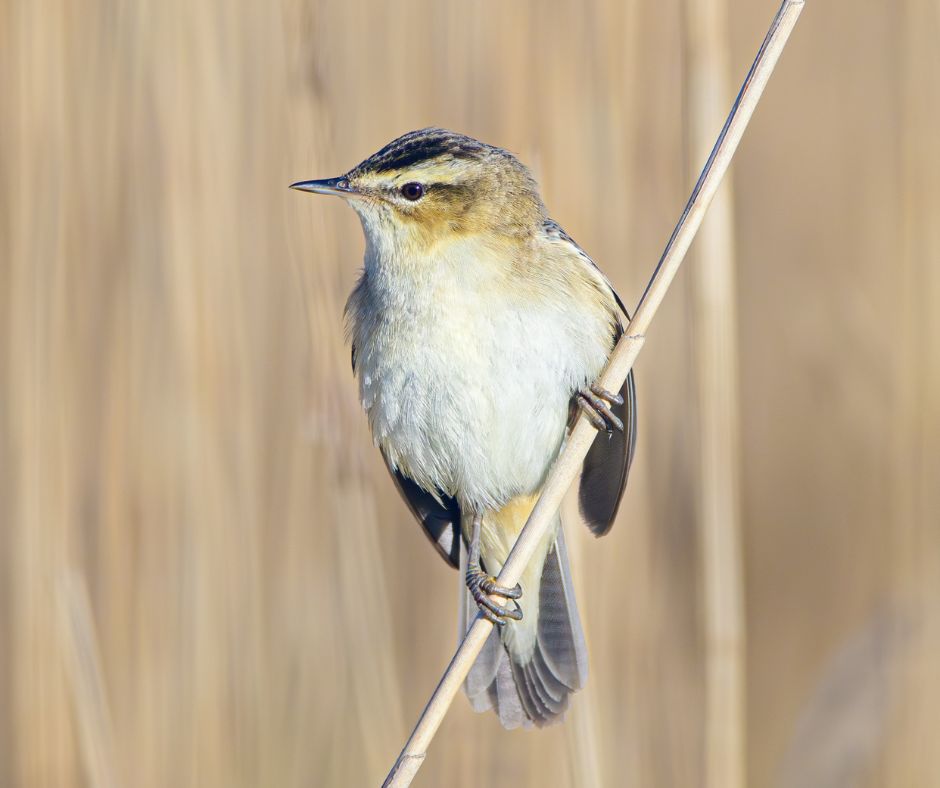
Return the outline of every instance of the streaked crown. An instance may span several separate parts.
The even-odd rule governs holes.
[[[512,154],[502,149],[488,145],[465,135],[433,127],[409,132],[392,141],[360,164],[351,172],[350,176],[367,174],[394,173],[433,164],[445,165],[460,162],[483,162],[489,157],[500,157],[521,166]]]
[[[438,128],[428,128],[410,132],[394,140],[350,171],[344,178],[351,194],[365,199],[351,201],[361,214],[378,211],[390,217],[395,226],[420,236],[427,242],[440,241],[450,235],[485,232],[506,236],[522,237],[532,235],[545,219],[545,211],[535,182],[527,168],[510,152],[464,135]]]

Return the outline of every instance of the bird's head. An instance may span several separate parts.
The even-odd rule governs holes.
[[[545,218],[545,211],[535,183],[527,168],[510,153],[463,135],[435,128],[429,128],[407,133],[393,141],[344,175],[336,178],[295,183],[292,188],[345,198],[360,216],[368,239],[383,246],[391,243],[400,248],[424,249],[471,235],[491,236],[495,241],[528,238]]]

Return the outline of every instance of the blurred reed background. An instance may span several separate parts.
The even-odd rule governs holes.
[[[166,2],[0,3],[0,519],[0,785],[21,788],[80,786],[354,786],[379,784],[454,648],[457,578],[430,548],[392,489],[357,403],[340,313],[363,253],[358,220],[342,205],[287,191],[292,180],[338,175],[402,131],[436,123],[515,150],[536,172],[553,215],[601,263],[629,305],[636,302],[698,171],[701,137],[713,138],[695,81],[695,18],[679,0],[477,2]],[[572,521],[568,529],[591,656],[592,678],[560,728],[507,734],[458,698],[416,783],[425,786],[697,786],[714,777],[712,747],[728,748],[746,786],[940,786],[940,308],[940,6],[927,0],[874,4],[811,0],[736,159],[725,241],[734,249],[737,390],[707,382],[716,329],[688,270],[678,280],[639,359],[640,450],[618,525],[600,544]],[[724,511],[739,514],[745,618],[730,644],[711,638],[702,568],[708,415],[734,396],[723,417],[740,426],[739,467],[721,469]],[[723,57],[735,90],[775,9],[775,2],[728,1]],[[709,732],[707,655],[740,652],[740,730]]]

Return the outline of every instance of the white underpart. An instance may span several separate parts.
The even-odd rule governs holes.
[[[381,215],[360,209],[367,241],[365,263],[367,284],[351,298],[352,329],[361,397],[375,440],[394,465],[424,488],[456,497],[465,513],[484,512],[481,552],[488,571],[497,574],[518,534],[495,528],[486,513],[498,510],[513,498],[538,492],[564,438],[572,394],[595,379],[606,361],[610,340],[610,311],[564,290],[578,277],[543,276],[536,270],[523,279],[510,277],[505,248],[494,248],[473,235],[438,245],[429,253],[417,253]],[[522,578],[525,620],[514,626],[511,646],[516,653],[530,654],[535,641],[541,565],[554,537],[554,529]]]
[[[424,488],[454,495],[467,510],[497,509],[513,497],[537,491],[563,440],[571,394],[594,379],[606,360],[610,335],[606,316],[576,310],[562,292],[550,300],[535,298],[525,288],[506,286],[506,262],[475,236],[435,247],[433,259],[397,261],[390,252],[387,232],[377,242],[369,222],[364,220],[367,242],[368,309],[374,310],[374,324],[368,332],[362,320],[353,327],[362,404],[369,416],[374,438],[393,463]]]

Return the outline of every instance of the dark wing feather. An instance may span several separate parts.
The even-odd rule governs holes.
[[[410,510],[419,522],[428,537],[441,556],[453,567],[459,567],[460,545],[460,529],[461,513],[457,500],[442,494],[439,500],[390,465],[383,451],[383,458],[399,492]]]
[[[612,406],[612,410],[624,424],[624,432],[597,436],[583,463],[579,492],[580,509],[591,531],[597,536],[605,535],[611,528],[623,495],[635,450],[637,429],[637,413],[634,377],[632,369],[620,391],[625,403],[621,406]],[[622,301],[595,263],[574,240],[554,220],[546,220],[543,230],[556,241],[570,245],[577,258],[597,271],[609,289],[611,295],[628,322],[630,317]],[[619,339],[623,332],[622,326],[618,326],[614,342]]]
[[[610,408],[624,424],[624,433],[614,432],[609,435],[599,434],[595,439],[584,461],[579,489],[579,502],[581,513],[594,536],[602,536],[610,531],[626,486],[630,467],[635,451],[637,427],[636,418],[636,394],[632,369],[620,392],[625,405]]]

